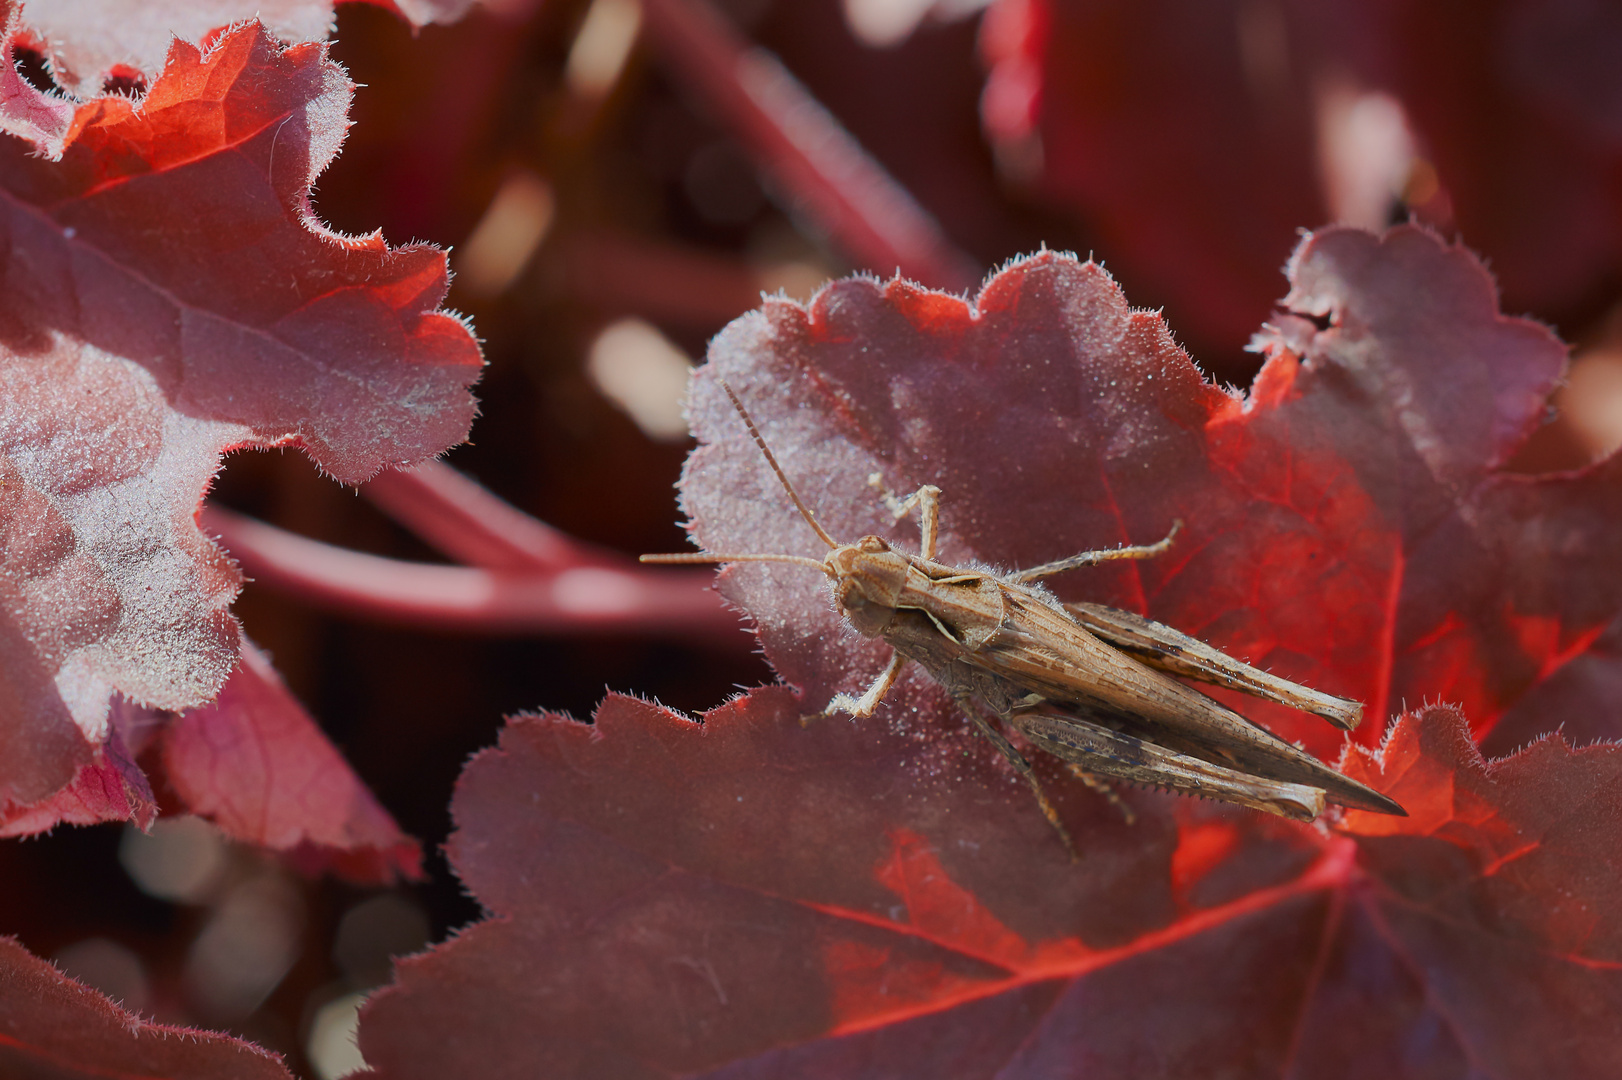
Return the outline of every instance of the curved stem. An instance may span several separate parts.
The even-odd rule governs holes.
[[[708,641],[746,643],[738,615],[725,609],[710,584],[714,576],[707,572],[664,571],[596,564],[555,565],[551,570],[503,570],[415,563],[357,552],[310,539],[214,506],[204,507],[199,523],[220,540],[251,578],[330,610],[397,623],[473,632],[618,633],[656,634]]]
[[[937,221],[849,133],[769,51],[747,44],[706,0],[643,0],[644,26],[672,76],[699,97],[734,134],[796,207],[815,219],[850,259],[882,275],[898,271],[935,288],[974,289],[981,277],[978,265],[948,239]]]
[[[590,546],[516,508],[464,474],[441,461],[434,460],[410,469],[385,471],[361,487],[359,491],[394,520],[448,558],[468,566],[507,571],[557,570],[588,565],[614,566],[622,560],[606,550]]]

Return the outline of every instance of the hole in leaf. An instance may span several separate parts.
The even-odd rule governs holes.
[[[138,98],[144,96],[147,88],[144,74],[137,69],[123,64],[115,64],[109,71],[102,84],[102,89],[104,94]]]
[[[23,45],[14,45],[13,50],[13,63],[18,74],[34,88],[45,93],[60,93],[60,89],[52,76],[45,55],[39,51]]]

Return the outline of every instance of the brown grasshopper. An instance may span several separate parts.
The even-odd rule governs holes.
[[[890,498],[897,519],[918,506],[922,553],[910,556],[873,534],[843,545],[825,531],[797,493],[734,390],[718,379],[802,518],[830,549],[822,560],[786,554],[704,552],[641,556],[645,563],[785,562],[817,568],[828,577],[834,603],[858,633],[887,641],[894,651],[888,665],[860,698],[838,693],[820,716],[840,710],[854,717],[870,717],[909,661],[917,662],[949,693],[974,725],[1026,779],[1044,813],[1074,855],[1074,845],[1025,757],[984,715],[983,706],[1032,744],[1065,762],[1086,781],[1094,774],[1229,802],[1310,822],[1329,801],[1352,808],[1406,816],[1401,805],[1340,773],[1172,676],[1213,683],[1312,713],[1347,731],[1361,722],[1362,706],[1270,675],[1162,624],[1128,612],[1092,604],[1062,604],[1035,581],[1053,574],[1110,560],[1151,558],[1169,549],[1181,523],[1156,544],[1087,552],[1013,574],[958,568],[935,561],[940,489],[926,484],[903,503]]]

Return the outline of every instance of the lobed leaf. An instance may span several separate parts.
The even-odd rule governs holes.
[[[171,718],[162,730],[162,772],[187,810],[208,818],[234,839],[286,853],[307,872],[332,870],[353,881],[379,885],[422,876],[420,845],[403,833],[288,690],[264,654],[244,640],[240,665],[214,702]]]
[[[98,97],[107,81],[118,78],[144,86],[160,75],[172,40],[203,41],[224,27],[256,20],[273,36],[286,44],[325,40],[335,27],[335,0],[154,0],[133,6],[109,0],[90,0],[65,5],[36,2],[26,12],[25,41],[45,54],[56,82],[79,99]],[[398,13],[416,26],[456,20],[472,7],[472,0],[367,0]]]
[[[1420,809],[1412,820],[1351,814],[1340,836],[1167,796],[1135,795],[1136,827],[1066,793],[1067,816],[1086,819],[1083,862],[1071,865],[1020,785],[968,756],[874,725],[798,725],[798,706],[784,689],[764,689],[692,723],[634,698],[610,697],[589,726],[561,717],[519,717],[464,773],[454,805],[453,864],[493,917],[397,968],[395,985],[374,997],[362,1017],[361,1047],[380,1078],[431,1077],[466,1068],[485,1076],[1048,1077],[1062,1075],[1432,1077],[1474,1068],[1490,1076],[1597,1075],[1622,1047],[1616,874],[1603,853],[1617,842],[1618,800],[1549,799],[1551,785],[1602,796],[1622,778],[1622,752],[1608,746],[1573,752],[1555,736],[1507,761],[1483,763],[1453,709],[1404,716],[1380,755],[1358,751],[1353,774]]]
[[[109,703],[116,693],[142,707],[178,712],[213,699],[238,661],[237,626],[227,609],[240,584],[236,569],[195,523],[201,495],[229,448],[296,444],[338,479],[357,483],[385,467],[422,461],[464,437],[474,409],[468,388],[483,362],[468,328],[438,307],[447,286],[444,252],[420,244],[391,250],[378,236],[346,238],[321,227],[308,204],[309,185],[341,145],[352,85],[319,44],[285,47],[251,23],[224,32],[206,52],[179,40],[142,102],[107,96],[78,106],[60,162],[43,160],[15,137],[0,145],[0,540],[0,812],[41,804],[92,763],[110,734]]]
[[[1614,180],[1622,152],[1618,53],[1622,22],[1607,6],[1588,3],[1282,4],[1159,0],[1122,7],[1037,0],[999,0],[988,14],[983,42],[990,73],[982,108],[987,132],[1013,156],[1029,162],[1032,185],[1046,201],[1081,218],[1133,286],[1179,314],[1180,332],[1223,346],[1238,345],[1275,299],[1277,257],[1303,222],[1352,219],[1364,225],[1416,213],[1461,237],[1492,262],[1512,308],[1579,319],[1608,299],[1622,256],[1622,215]]]
[[[61,974],[49,963],[31,955],[12,938],[0,938],[0,1073],[11,1077],[46,1078],[164,1077],[176,1080],[292,1080],[279,1057],[229,1035],[153,1023],[126,1011],[101,994]]]
[[[1529,479],[1495,471],[1542,417],[1543,401],[1564,369],[1566,349],[1542,326],[1498,314],[1491,280],[1473,255],[1409,226],[1377,238],[1353,229],[1327,229],[1304,241],[1291,261],[1290,311],[1256,341],[1269,360],[1246,397],[1207,384],[1155,314],[1133,311],[1101,268],[1049,253],[1013,264],[991,280],[973,305],[898,282],[842,281],[822,291],[808,308],[774,300],[718,337],[691,400],[699,446],[682,485],[696,541],[710,550],[821,554],[712,379],[718,373],[737,388],[813,509],[836,538],[878,533],[915,546],[916,525],[895,523],[865,481],[874,472],[899,493],[930,482],[942,488],[942,558],[1026,568],[1084,550],[1159,540],[1179,518],[1186,526],[1169,555],[1048,579],[1061,598],[1099,601],[1147,614],[1290,679],[1366,702],[1370,717],[1388,717],[1397,703],[1442,699],[1460,704],[1478,732],[1488,731],[1504,708],[1587,646],[1622,608],[1622,569],[1607,555],[1619,538],[1614,461],[1580,475]],[[738,565],[722,571],[721,589],[757,621],[768,658],[813,707],[871,677],[886,660],[884,647],[843,634],[816,575],[787,567]],[[1300,714],[1239,699],[1245,711],[1325,755],[1339,743],[1336,732]],[[919,677],[909,692],[946,708]],[[1377,721],[1361,737],[1379,740]]]
[[[944,561],[1017,567],[1185,529],[1167,555],[1053,578],[1057,593],[1133,608],[1314,687],[1367,700],[1369,720],[1342,767],[1410,808],[1410,819],[1348,813],[1335,832],[1196,801],[1130,791],[1135,825],[1044,760],[1038,766],[1083,855],[1073,866],[1019,780],[917,671],[905,676],[873,720],[799,722],[837,691],[859,691],[887,660],[885,646],[854,635],[831,610],[822,576],[797,565],[737,563],[720,572],[720,589],[751,617],[785,686],[757,690],[693,722],[654,704],[611,695],[588,726],[558,715],[520,717],[464,772],[453,806],[452,864],[492,917],[407,962],[363,1014],[360,1044],[378,1076],[401,1080],[473,1067],[483,1076],[1011,1076],[1077,1075],[1390,1077],[1596,1075],[1622,1051],[1617,844],[1622,750],[1545,737],[1511,757],[1485,762],[1471,739],[1594,641],[1619,610],[1615,464],[1538,480],[1499,473],[1564,367],[1565,348],[1540,325],[1499,315],[1491,281],[1472,254],[1407,226],[1379,236],[1332,228],[1305,239],[1291,262],[1290,311],[1257,339],[1268,362],[1246,396],[1206,383],[1157,315],[1132,310],[1101,268],[1048,252],[1010,264],[971,303],[897,281],[843,280],[802,306],[774,299],[718,336],[689,402],[698,438],[681,487],[695,541],[710,551],[822,554],[715,382],[720,375],[740,393],[804,499],[837,539],[875,533],[916,545],[916,525],[896,522],[867,482],[872,473],[897,492],[939,484]],[[1317,720],[1233,702],[1324,755],[1337,745]],[[1384,730],[1394,703],[1442,698],[1462,704],[1418,709]]]

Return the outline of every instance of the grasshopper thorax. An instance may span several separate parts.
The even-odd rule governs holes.
[[[896,551],[881,537],[870,535],[848,544],[838,545],[827,554],[824,563],[835,603],[852,626],[864,636],[880,637],[892,621],[906,584],[910,565],[908,557]]]

